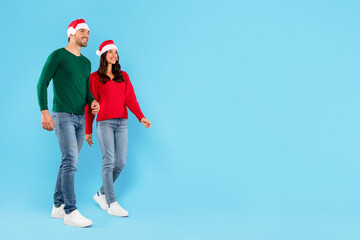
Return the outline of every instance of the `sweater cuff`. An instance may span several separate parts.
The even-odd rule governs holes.
[[[144,115],[140,115],[140,117],[138,117],[139,122],[141,122],[141,119],[146,117]]]

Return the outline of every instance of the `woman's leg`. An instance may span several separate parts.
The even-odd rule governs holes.
[[[120,126],[116,129],[115,134],[115,165],[113,175],[113,181],[115,182],[118,177],[125,166],[126,162],[127,155],[128,141],[128,132],[127,119],[121,119],[120,122]]]
[[[115,166],[115,142],[114,140],[115,136],[114,132],[117,127],[117,123],[116,119],[108,119],[110,120],[99,121],[97,125],[97,135],[102,154],[103,157],[102,162],[103,160],[102,172],[103,190],[108,204],[116,201],[113,184],[113,173]]]
[[[113,180],[113,184],[119,176],[126,163],[127,154],[128,142],[128,132],[127,119],[120,119],[117,125],[119,125],[118,126],[115,131],[114,136],[114,163]],[[100,190],[101,193],[106,195],[104,186],[102,186]]]

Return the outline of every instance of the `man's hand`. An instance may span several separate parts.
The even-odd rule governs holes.
[[[43,129],[50,131],[54,130],[55,125],[54,124],[53,120],[48,110],[42,110],[41,113],[41,121]]]
[[[85,137],[85,139],[91,148],[92,144],[93,146],[92,138],[92,134],[86,134]]]
[[[144,118],[143,119],[142,117],[141,122],[145,127],[146,128],[150,128],[151,127],[151,123],[148,119]]]
[[[99,103],[95,100],[94,100],[91,105],[92,113],[94,115],[95,115],[99,112],[100,108],[100,107]]]

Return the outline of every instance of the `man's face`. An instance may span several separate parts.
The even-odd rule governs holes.
[[[89,30],[85,29],[81,29],[77,30],[74,36],[75,43],[79,46],[82,47],[86,47],[87,45],[87,44],[89,37]]]

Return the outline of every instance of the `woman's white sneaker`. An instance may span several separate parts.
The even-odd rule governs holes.
[[[92,225],[92,221],[91,220],[86,218],[82,215],[80,213],[78,210],[75,210],[68,214],[65,214],[64,220],[64,224],[66,225],[78,227],[88,227]]]
[[[56,218],[60,218],[58,219],[64,218],[65,214],[64,208],[65,204],[61,204],[63,205],[59,205],[61,206],[57,208],[54,204],[53,206],[51,214],[51,217]]]
[[[99,190],[94,196],[93,198],[98,205],[104,210],[107,210],[108,208],[107,201],[106,203],[106,198],[104,194],[101,194],[101,193]]]
[[[110,204],[109,204],[107,212],[110,216],[111,215],[122,217],[126,217],[130,215],[129,214],[128,211],[127,211],[121,207],[119,203],[118,202],[114,202]]]

